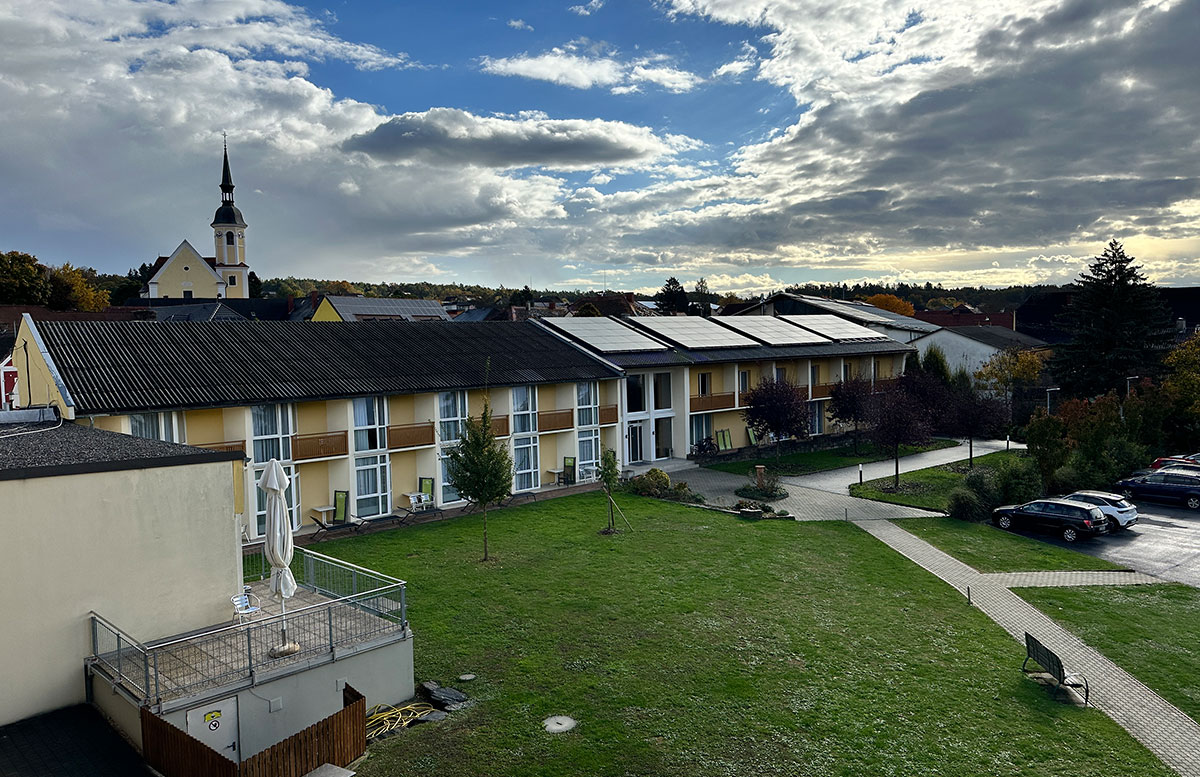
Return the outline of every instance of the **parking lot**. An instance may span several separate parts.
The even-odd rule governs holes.
[[[1139,512],[1139,521],[1137,525],[1125,531],[1068,544],[1059,539],[1050,539],[1043,535],[1031,535],[1126,566],[1132,569],[1168,580],[1200,587],[1200,512],[1181,507],[1145,501],[1135,502]]]

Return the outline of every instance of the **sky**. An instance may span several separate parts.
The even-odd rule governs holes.
[[[289,3],[282,0],[0,0],[0,248],[117,273],[170,252],[184,239],[211,255],[211,215],[218,205],[222,133],[227,133],[237,204],[246,217],[247,260],[259,276],[651,291],[673,275],[689,286],[702,276],[714,291],[752,295],[803,282],[903,281],[951,286],[1068,282],[1115,237],[1154,280],[1167,285],[1200,285],[1200,2],[1114,2],[1110,0],[652,0]]]

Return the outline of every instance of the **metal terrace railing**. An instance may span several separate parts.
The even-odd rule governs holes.
[[[304,668],[323,659],[332,660],[337,649],[388,637],[399,639],[407,634],[405,581],[298,547],[291,567],[299,588],[286,614],[267,615],[242,624],[219,627],[196,634],[143,643],[95,612],[91,613],[92,654],[87,661],[90,667],[101,672],[141,704],[154,704],[234,686],[252,685],[255,675]],[[244,579],[249,582],[265,580],[271,574],[261,551],[261,543],[254,544],[244,556]],[[289,640],[301,646],[297,653],[281,657],[273,657],[270,650],[279,644],[285,619]]]

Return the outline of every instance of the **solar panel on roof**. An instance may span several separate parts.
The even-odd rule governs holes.
[[[829,342],[828,338],[794,325],[778,318],[769,316],[746,315],[742,316],[726,316],[719,319],[721,323],[769,344],[779,346],[816,344]]]
[[[599,351],[606,353],[636,351],[667,350],[665,346],[613,319],[601,317],[566,317],[542,320],[547,324],[578,339]]]
[[[890,339],[885,335],[834,315],[820,314],[813,315],[786,315],[778,317],[789,322],[813,331],[824,336],[838,341],[857,340],[869,340],[878,341]]]
[[[714,348],[755,346],[760,344],[745,336],[698,316],[678,317],[644,317],[637,320],[637,324],[674,341],[687,348]]]
[[[889,319],[870,311],[863,309],[863,306],[820,298],[805,297],[804,301],[814,306],[842,315],[851,317],[858,320],[878,324],[884,324],[889,323]]]

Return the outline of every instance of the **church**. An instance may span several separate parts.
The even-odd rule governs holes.
[[[141,297],[153,299],[167,298],[178,299],[245,299],[249,297],[248,284],[250,268],[246,262],[245,249],[245,230],[247,226],[241,212],[234,204],[233,188],[227,146],[224,150],[220,205],[211,224],[214,236],[215,256],[205,258],[185,239],[170,256],[159,256]]]

